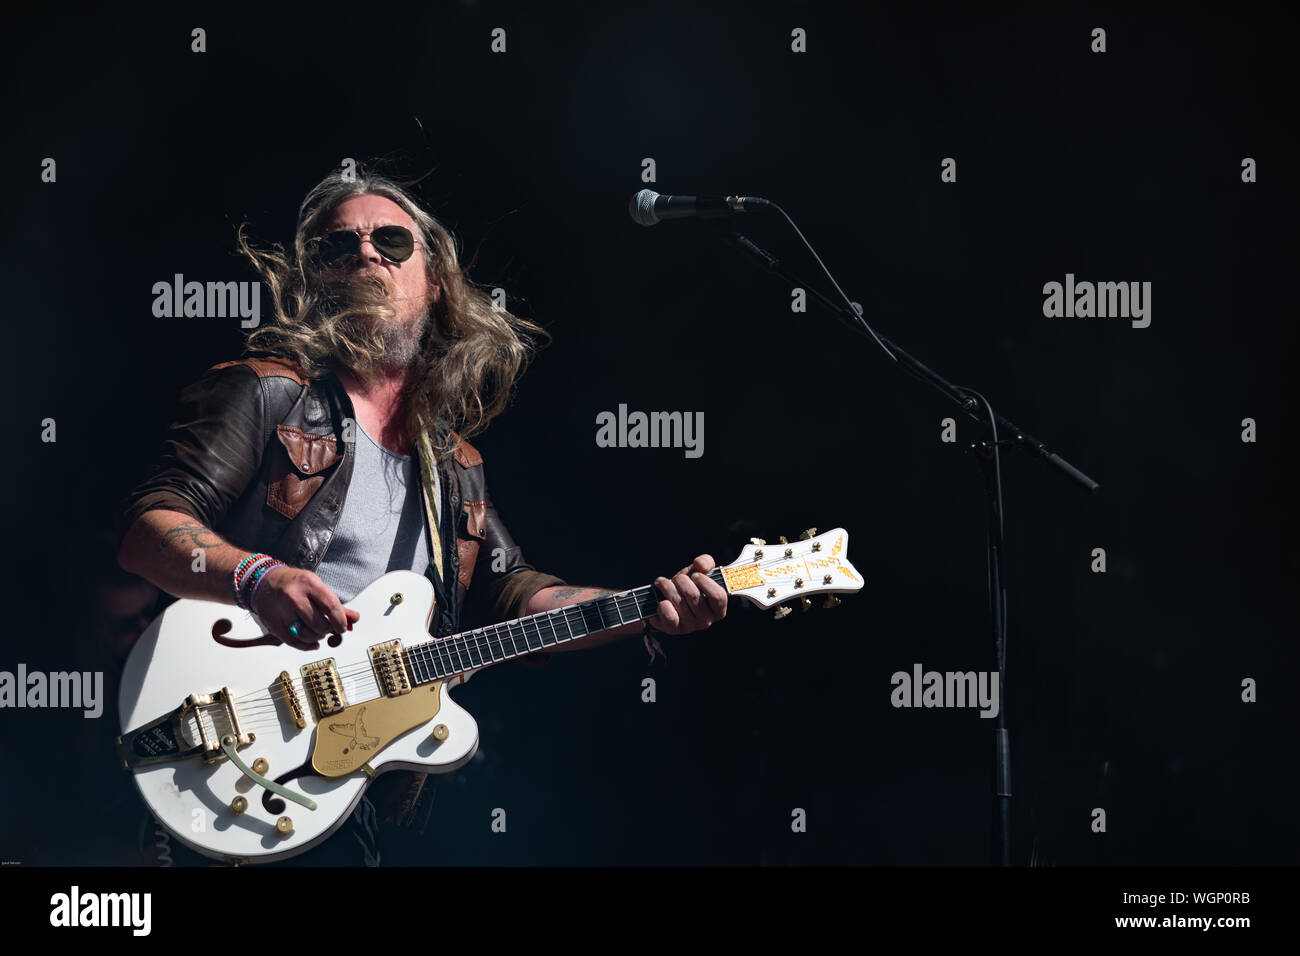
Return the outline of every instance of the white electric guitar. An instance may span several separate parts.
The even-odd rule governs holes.
[[[346,606],[361,612],[353,631],[328,635],[316,652],[294,649],[268,634],[253,614],[228,604],[182,598],[169,606],[138,640],[125,665],[118,708],[123,731],[116,750],[155,817],[174,837],[206,856],[237,863],[265,862],[292,857],[320,843],[342,825],[375,775],[397,768],[439,774],[463,767],[479,746],[476,721],[446,693],[482,668],[652,616],[660,599],[651,585],[435,640],[428,632],[435,601],[431,583],[423,575],[399,570],[381,576]],[[817,536],[812,528],[796,542],[770,544],[754,538],[733,564],[708,573],[729,591],[767,608],[798,597],[807,610],[811,594],[828,593],[824,607],[839,603],[833,594],[859,591],[864,582],[847,559],[847,533],[841,528]],[[788,605],[777,610],[777,618],[791,613]]]

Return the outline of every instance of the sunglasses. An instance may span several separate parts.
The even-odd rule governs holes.
[[[374,248],[388,261],[400,263],[410,258],[418,242],[408,228],[398,225],[384,225],[376,228],[367,234]],[[355,230],[342,230],[317,238],[318,254],[322,263],[332,268],[341,267],[359,255],[363,236]]]

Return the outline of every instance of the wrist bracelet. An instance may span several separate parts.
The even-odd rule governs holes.
[[[239,563],[234,570],[231,583],[232,591],[232,599],[237,606],[243,606],[240,600],[239,585],[242,573],[251,562],[260,556],[257,552],[246,556]]]
[[[251,611],[258,588],[268,572],[274,568],[286,566],[284,562],[275,561],[253,573],[255,576],[251,583],[247,600],[247,609]]]
[[[247,609],[247,605],[243,601],[242,596],[248,581],[249,572],[256,567],[274,559],[265,553],[258,552],[250,554],[243,559],[234,570],[232,577],[232,595],[237,606]]]
[[[251,553],[244,557],[237,566],[234,571],[233,579],[237,582],[250,565],[260,558],[267,556],[263,553]]]
[[[271,567],[278,563],[275,559],[269,556],[264,556],[245,569],[238,586],[243,606],[251,608],[250,594],[252,585]]]
[[[261,555],[259,558],[244,568],[239,581],[239,588],[246,589],[248,583],[259,568],[268,563],[273,563],[276,559],[268,555]]]

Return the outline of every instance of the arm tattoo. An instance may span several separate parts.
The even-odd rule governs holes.
[[[210,529],[198,523],[189,523],[176,526],[165,532],[159,543],[159,551],[165,550],[168,544],[174,541],[183,539],[188,536],[193,546],[201,548],[213,548],[221,546],[225,543]]]

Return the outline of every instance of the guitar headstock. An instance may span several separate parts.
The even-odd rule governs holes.
[[[730,594],[744,597],[765,608],[798,598],[806,611],[811,605],[810,596],[821,593],[829,595],[822,607],[833,607],[840,603],[835,594],[856,592],[865,585],[862,577],[847,559],[848,533],[840,527],[819,535],[814,527],[804,532],[796,542],[786,542],[783,536],[778,543],[771,544],[756,538],[742,550],[736,561],[721,570]],[[790,613],[792,607],[784,606],[775,614],[778,619]]]

